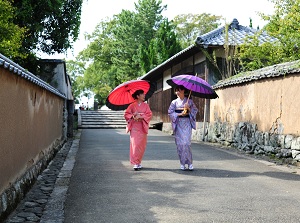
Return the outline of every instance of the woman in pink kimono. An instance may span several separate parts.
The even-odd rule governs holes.
[[[127,122],[127,126],[126,131],[130,133],[130,162],[133,166],[134,170],[139,170],[143,167],[141,164],[146,147],[147,141],[147,136],[149,127],[149,123],[152,117],[152,113],[148,104],[144,102],[145,100],[145,95],[143,90],[137,90],[132,96],[136,101],[129,105],[125,112],[124,117]]]
[[[179,157],[180,165],[181,163],[180,169],[185,170],[186,163],[189,170],[193,170],[193,163],[191,147],[191,141],[192,129],[196,129],[196,115],[198,111],[194,103],[191,99],[188,100],[185,96],[185,92],[188,90],[184,86],[180,85],[175,87],[175,92],[178,98],[172,101],[168,110],[168,114],[170,118],[172,123],[172,127],[175,139],[175,143],[177,147],[177,152]]]

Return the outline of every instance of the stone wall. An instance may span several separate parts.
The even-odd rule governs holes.
[[[226,146],[231,146],[250,154],[260,155],[264,155],[277,158],[282,159],[287,161],[287,163],[291,163],[294,161],[300,161],[300,137],[298,136],[288,134],[288,135],[269,133],[271,132],[265,132],[258,130],[257,126],[258,125],[254,123],[240,122],[236,124],[232,124],[224,122],[215,122],[210,124],[208,128],[207,133],[205,140],[210,142],[219,143]]]
[[[300,61],[291,62],[275,65],[254,71],[240,74],[227,80],[221,81],[214,86],[219,98],[211,100],[210,109],[210,115],[211,119],[206,132],[205,140],[212,142],[217,142],[222,144],[236,147],[249,153],[260,154],[298,161],[300,160],[300,124],[299,115],[300,105],[298,101],[300,97],[299,85],[300,81]]]
[[[65,141],[56,141],[49,149],[47,154],[46,154],[38,160],[37,160],[35,164],[28,168],[25,172],[12,182],[0,195],[0,223],[4,219],[11,213],[19,202],[23,199],[25,195],[29,190],[43,170],[48,166],[49,162],[53,159],[56,154],[62,147],[65,143]]]

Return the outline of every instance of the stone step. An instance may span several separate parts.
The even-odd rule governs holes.
[[[77,127],[80,129],[124,129],[125,131],[126,127],[127,126],[116,125],[82,125]]]
[[[104,112],[83,112],[85,113],[81,112],[82,115],[115,115],[124,116],[124,113],[119,113],[121,112],[115,113],[110,113],[106,112],[108,113]]]
[[[119,112],[121,111],[81,111],[82,116],[84,114],[93,114],[91,115],[96,114],[111,114],[124,115],[124,111]]]
[[[111,120],[115,119],[120,120],[125,120],[124,117],[116,116],[108,116],[102,115],[104,116],[81,116],[82,118],[89,119],[107,119]]]
[[[83,125],[121,125],[126,126],[126,123],[122,122],[90,122],[84,121],[80,124]]]
[[[103,117],[114,118],[124,119],[124,116],[110,115],[81,115],[81,117],[90,118],[95,118],[99,117],[99,118]]]
[[[106,116],[97,116],[93,117],[89,116],[81,116],[82,118],[87,119],[98,119],[105,120],[103,119],[116,120],[126,120],[122,117],[118,117]]]
[[[87,110],[89,111],[80,111],[80,123],[78,123],[78,128],[81,129],[114,129],[112,128],[119,129],[125,129],[126,127],[126,122],[124,118],[124,111],[117,111],[105,110],[91,111]],[[155,125],[150,123],[150,128],[156,128]]]
[[[80,123],[78,124],[78,128],[81,129],[113,129],[111,128],[120,129],[126,129],[126,122],[124,118],[124,111],[117,111],[105,110],[91,111],[87,110],[89,111],[80,111]]]
[[[117,118],[124,119],[124,116],[110,115],[81,115],[81,117],[91,118],[102,117]]]
[[[88,119],[106,119],[104,118],[109,119],[121,119],[125,120],[123,116],[111,116],[105,115],[91,116],[87,116],[83,115],[80,117]]]

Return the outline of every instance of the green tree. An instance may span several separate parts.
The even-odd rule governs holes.
[[[74,97],[78,99],[81,95],[81,91],[82,92],[85,90],[83,84],[82,86],[82,81],[85,69],[84,67],[84,63],[78,61],[70,60],[71,61],[67,61],[66,64],[67,73],[70,77],[72,86],[72,92]]]
[[[22,42],[22,47],[20,48],[22,55],[29,55],[26,59],[17,57],[13,60],[33,72],[37,72],[37,61],[36,52],[42,52],[50,55],[56,53],[62,53],[67,51],[78,38],[80,24],[82,0],[75,0],[71,1],[67,0],[11,0],[12,4],[15,9],[14,25],[15,24],[26,30],[25,37]]]
[[[162,23],[161,23],[157,32],[155,36],[154,40],[157,44],[157,52],[156,57],[157,55],[157,64],[152,64],[154,65],[151,69],[160,64],[182,50],[182,48],[178,40],[177,36],[175,32],[175,26],[168,21],[168,19],[164,19]]]
[[[81,13],[82,0],[75,0],[71,1],[65,0],[54,0],[50,1],[40,0],[14,0],[12,4],[16,9],[16,13],[15,24],[17,24],[21,27],[25,27],[27,29],[26,38],[23,43],[24,50],[31,52],[35,50],[44,52],[48,54],[61,53],[72,47],[72,43],[77,40],[79,32]]]
[[[140,69],[140,64],[136,61],[136,57],[138,49],[140,42],[139,31],[137,27],[135,26],[136,22],[136,14],[128,10],[123,10],[122,12],[114,17],[113,25],[111,30],[112,30],[113,37],[111,58],[112,62],[112,68],[115,72],[115,78],[116,84],[138,77]]]
[[[118,85],[129,80],[138,78],[182,50],[178,35],[184,36],[186,33],[180,34],[184,29],[175,30],[179,26],[184,28],[184,24],[170,22],[162,16],[162,11],[168,9],[166,5],[163,6],[161,0],[139,0],[135,5],[135,11],[123,10],[111,18],[107,18],[99,23],[95,30],[92,34],[86,36],[90,43],[86,49],[82,51],[77,59],[87,64],[83,79],[81,81],[87,89],[94,92],[100,103],[104,103],[106,98],[110,91]],[[191,31],[195,35],[194,41],[198,35],[216,28],[219,24],[217,20],[221,17],[206,15],[196,17],[202,21],[198,24],[193,20],[195,28]]]
[[[194,44],[197,37],[206,33],[216,28],[221,25],[221,21],[222,17],[221,16],[217,16],[205,13],[201,14],[181,14],[174,17],[173,22],[176,26],[176,33],[181,42],[182,47],[185,48],[189,46]]]
[[[239,57],[243,66],[244,70],[252,70],[261,68],[265,66],[272,65],[279,63],[291,61],[300,59],[300,53],[299,49],[300,45],[300,0],[272,0],[275,6],[275,10],[273,15],[268,15],[261,13],[260,14],[263,19],[268,22],[266,26],[262,28],[262,32],[259,32],[257,36],[249,38],[247,42],[241,46]],[[262,35],[264,30],[266,32],[271,36],[277,39],[277,41],[273,41],[269,40],[268,42],[262,44],[258,42],[258,35]]]
[[[275,5],[276,10],[274,15],[270,16],[264,16],[269,22],[265,28],[270,35],[278,39],[282,46],[287,61],[295,60],[300,58],[299,50],[300,44],[300,0],[271,0]]]
[[[105,102],[107,96],[111,90],[121,83],[141,76],[144,72],[142,65],[142,58],[140,56],[140,49],[147,49],[151,41],[155,37],[162,18],[161,13],[164,7],[160,5],[162,1],[150,0],[139,0],[135,7],[135,11],[123,10],[119,14],[115,15],[111,19],[107,18],[99,23],[95,30],[92,34],[86,36],[90,43],[86,49],[82,51],[77,59],[86,63],[87,65],[82,82],[88,90],[92,91],[96,96],[100,104]]]
[[[134,27],[135,25],[135,28],[138,32],[137,39],[140,44],[142,44],[142,47],[147,47],[152,39],[155,37],[156,31],[159,27],[163,19],[162,13],[167,7],[166,5],[162,6],[162,0],[138,0],[138,1],[137,5],[135,2],[135,9],[136,13]]]
[[[133,12],[122,13],[117,16],[117,21],[114,32],[114,36],[116,40],[116,46],[118,49],[122,49],[123,54],[117,55],[119,59],[114,61],[121,63],[119,64],[116,63],[118,68],[125,69],[121,76],[117,79],[122,81],[120,83],[130,79],[134,79],[142,75],[149,70],[144,70],[143,64],[148,63],[144,61],[149,59],[144,57],[144,55],[141,56],[141,52],[146,51],[151,43],[151,42],[155,37],[158,29],[164,17],[161,15],[162,11],[166,9],[166,6],[162,6],[162,0],[139,0],[138,3],[135,3],[135,11]]]
[[[114,38],[112,30],[115,24],[115,20],[106,18],[99,23],[96,28],[94,32],[90,35],[86,35],[86,37],[90,42],[87,48],[80,52],[76,59],[86,64],[84,75],[80,81],[81,85],[80,89],[84,92],[91,91],[95,94],[94,98],[95,97],[99,103],[101,105],[105,104],[105,99],[109,92],[115,84],[117,76],[117,70],[114,65],[113,61],[114,61],[113,57],[117,54],[120,49],[114,48]]]
[[[23,54],[20,50],[26,29],[25,28],[21,28],[17,25],[13,23],[14,16],[15,14],[15,10],[12,6],[10,2],[6,0],[0,0],[0,53],[10,58],[18,57],[22,58],[26,57],[26,54]]]
[[[145,73],[157,66],[177,53],[182,49],[180,45],[177,37],[175,33],[175,26],[173,25],[165,18],[161,23],[154,37],[150,42],[149,46],[146,48],[140,48],[140,59],[144,74]]]
[[[112,30],[114,27],[116,22],[115,19],[110,19],[106,18],[99,23],[96,28],[94,32],[90,35],[86,35],[86,37],[90,42],[87,48],[80,52],[76,59],[85,65],[84,77],[79,77],[80,81],[79,88],[82,93],[92,92],[94,93],[94,97],[99,103],[99,105],[104,105],[107,96],[111,89],[115,86],[117,75],[118,70],[114,64],[113,55],[116,55],[118,50],[122,50],[114,47],[114,38]]]

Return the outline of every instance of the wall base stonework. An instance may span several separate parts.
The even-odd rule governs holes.
[[[8,188],[0,195],[0,222],[4,219],[14,210],[17,205],[24,197],[36,180],[39,174],[46,168],[49,163],[53,158],[58,151],[62,148],[66,141],[64,140],[61,141],[57,140],[48,150],[49,152],[42,157],[36,164],[31,167],[18,179]]]
[[[206,129],[205,134],[204,141],[208,142],[217,143],[221,144],[223,146],[227,146],[236,148],[243,151],[248,154],[260,155],[264,156],[268,156],[272,158],[282,159],[286,163],[294,163],[300,161],[300,136],[288,135],[283,135],[266,132],[262,132],[258,130],[257,125],[253,123],[244,122],[240,122],[236,124],[232,124],[227,122],[216,122],[212,123],[206,123]],[[192,140],[197,141],[203,141],[203,122],[197,122],[197,129],[192,131]],[[162,131],[169,134],[173,133],[171,126],[171,123],[163,123],[163,127]]]
[[[209,124],[207,134],[205,137],[205,141],[219,143],[226,146],[231,146],[244,151],[249,154],[264,155],[277,158],[286,160],[290,162],[295,162],[300,161],[300,137],[291,135],[283,135],[272,133],[266,132],[262,132],[257,129],[257,125],[253,123],[244,122],[240,122],[236,124],[216,122]]]

